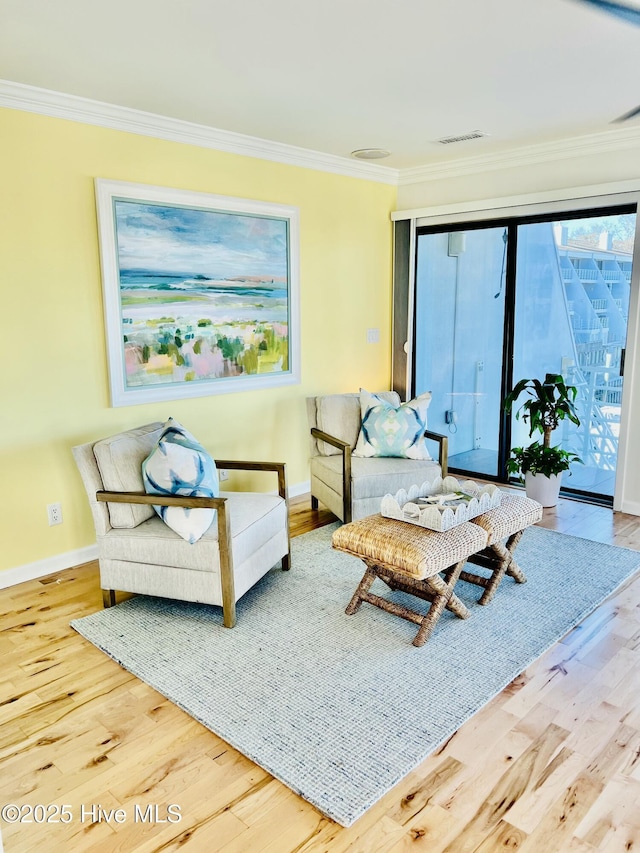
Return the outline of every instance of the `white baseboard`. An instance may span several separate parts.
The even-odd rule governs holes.
[[[310,481],[306,481],[288,487],[288,494],[289,498],[294,498],[306,494],[310,493]],[[279,494],[277,489],[272,489],[269,494],[275,495]]]
[[[49,557],[38,561],[13,568],[0,572],[0,589],[10,587],[21,583],[39,578],[97,559],[97,545],[93,545]]]
[[[310,492],[310,481],[304,481],[306,482],[299,483],[289,487],[289,497],[297,497],[305,494]]]
[[[640,516],[640,503],[635,501],[623,501],[621,505],[620,511],[629,514],[636,515]]]
[[[93,545],[45,558],[45,559],[13,568],[0,572],[0,589],[7,588],[21,583],[39,578],[97,559],[97,545]],[[289,497],[296,497],[310,492],[310,481],[306,481],[289,487]]]

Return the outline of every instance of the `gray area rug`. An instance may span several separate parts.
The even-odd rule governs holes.
[[[464,722],[593,609],[640,566],[640,553],[535,528],[527,529],[516,554],[529,582],[523,586],[506,578],[488,607],[476,605],[481,589],[460,581],[455,592],[471,607],[471,617],[464,622],[445,612],[424,648],[411,646],[416,626],[364,603],[358,613],[349,617],[343,612],[365,568],[357,558],[330,550],[332,525],[292,539],[292,571],[273,570],[238,603],[238,626],[231,631],[222,627],[220,608],[141,596],[70,623],[81,635],[340,824],[347,827],[448,738]],[[376,580],[380,592],[405,600]]]

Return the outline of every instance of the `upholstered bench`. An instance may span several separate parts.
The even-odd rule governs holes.
[[[514,558],[514,551],[526,528],[536,523],[542,518],[543,508],[538,502],[523,496],[509,495],[504,494],[500,506],[473,518],[471,522],[485,530],[488,536],[487,546],[477,554],[470,557],[468,561],[489,569],[491,574],[487,577],[467,570],[460,572],[460,579],[484,587],[479,603],[484,605],[490,602],[506,573],[518,583],[525,583],[527,579]]]
[[[446,532],[437,532],[405,522],[387,518],[378,514],[348,523],[334,532],[331,543],[335,549],[359,557],[368,567],[346,610],[346,614],[353,615],[364,601],[421,626],[412,644],[420,647],[426,642],[445,608],[464,620],[470,613],[453,591],[468,556],[485,549],[488,539],[487,532],[477,525],[466,522]],[[393,590],[397,589],[431,602],[426,614],[417,612],[368,591],[377,576]]]

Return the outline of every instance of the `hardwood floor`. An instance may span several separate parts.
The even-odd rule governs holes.
[[[0,805],[17,804],[34,823],[0,823],[6,853],[86,851],[101,853],[190,850],[284,853],[400,853],[411,850],[433,853],[488,853],[505,850],[533,853],[640,851],[640,576],[627,584],[464,725],[438,752],[427,759],[348,830],[337,825],[91,645],[69,628],[69,620],[101,608],[97,566],[93,563],[0,591]],[[558,531],[640,550],[640,518],[577,502],[561,501],[557,508],[546,511],[541,525]],[[296,536],[333,519],[329,512],[312,512],[307,498],[292,503],[292,532]],[[181,806],[181,822],[167,822],[167,805]],[[62,822],[45,824],[35,804],[51,805],[48,816]],[[154,820],[140,821],[148,804],[159,808]],[[70,821],[54,808],[67,804]]]

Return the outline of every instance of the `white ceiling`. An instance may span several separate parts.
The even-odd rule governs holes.
[[[640,125],[640,118],[622,125],[611,125],[612,120],[640,104],[640,29],[575,0],[397,0],[385,3],[373,0],[87,0],[2,0],[0,7],[0,78],[344,157],[356,148],[381,147],[394,152],[379,164],[404,169],[440,161],[499,152],[511,148]],[[478,129],[491,135],[483,139],[444,147],[433,140]]]

